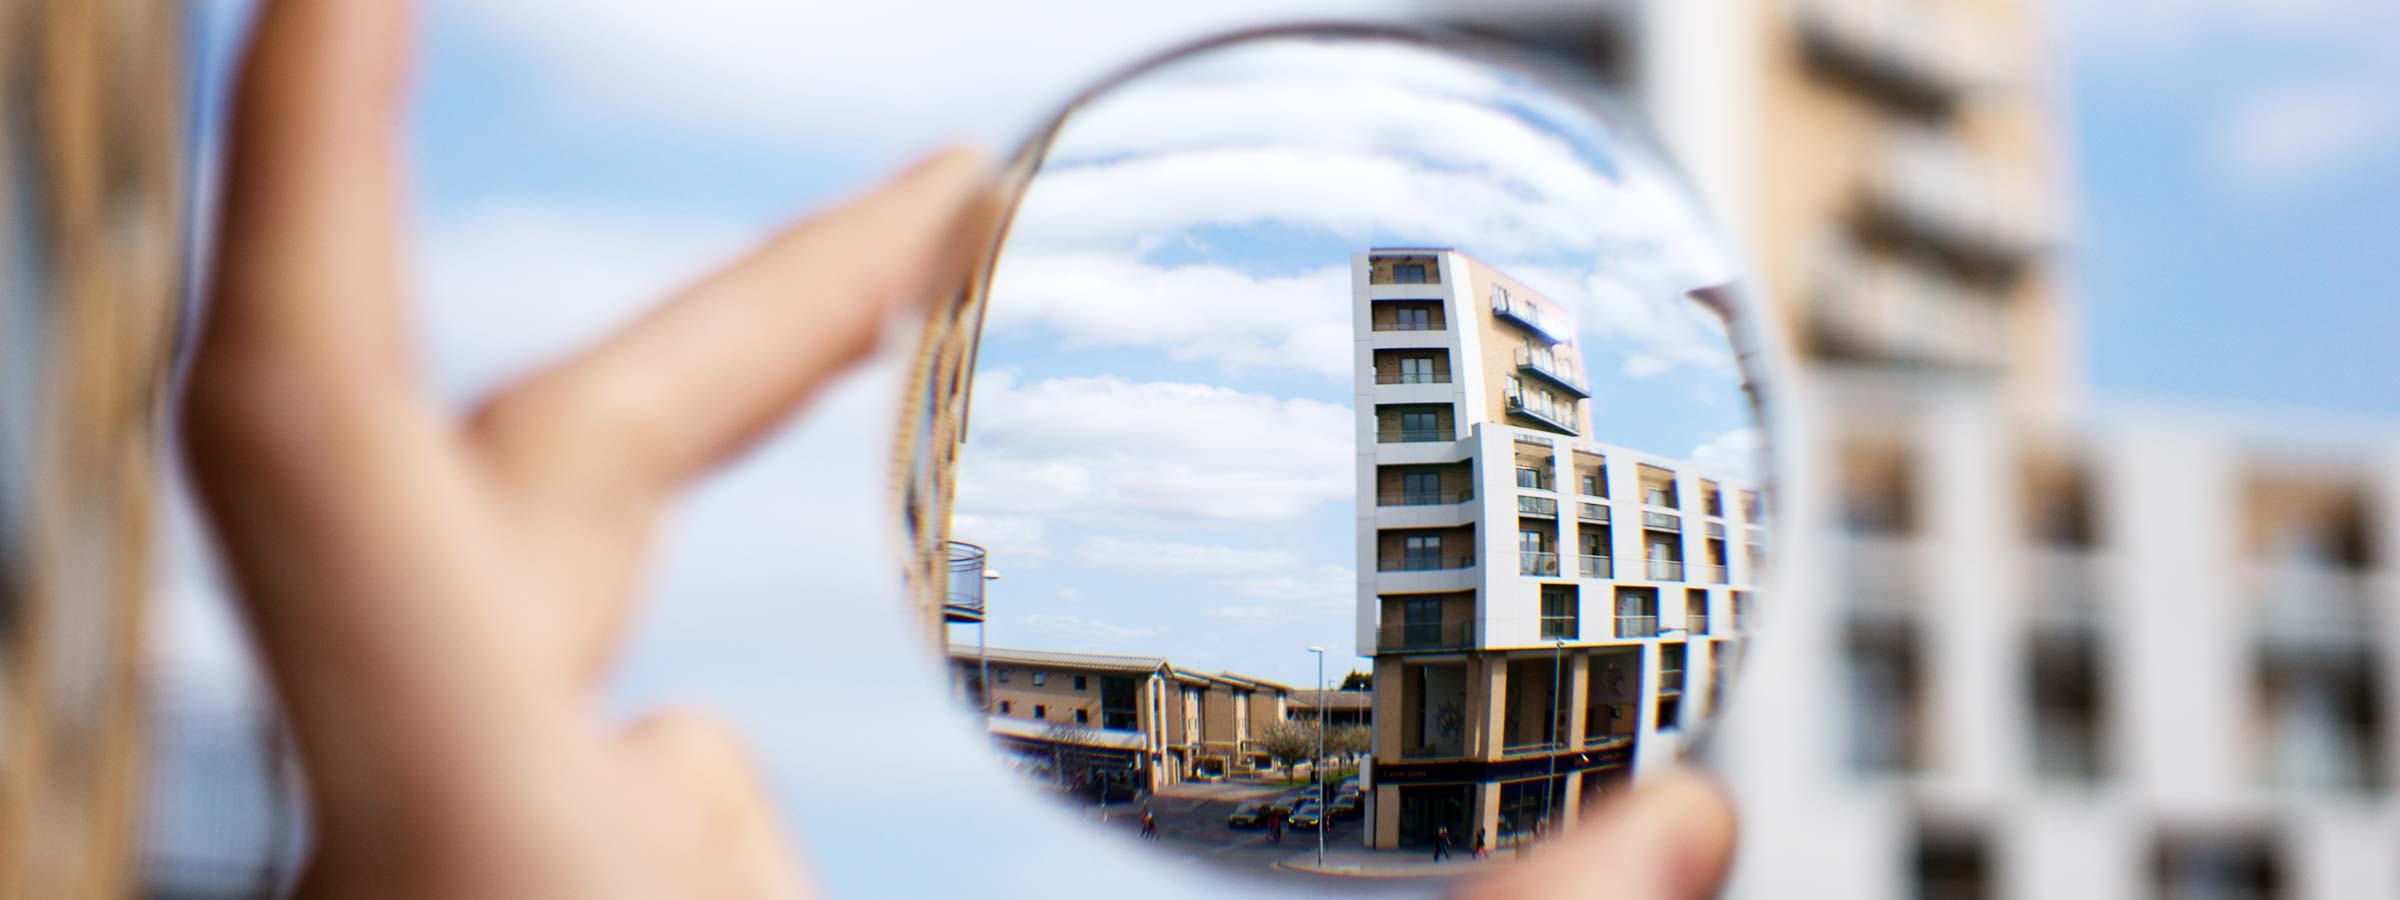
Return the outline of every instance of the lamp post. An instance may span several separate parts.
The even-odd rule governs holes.
[[[1318,782],[1318,817],[1317,864],[1321,870],[1325,864],[1326,842],[1326,822],[1330,813],[1330,799],[1327,793],[1327,785],[1322,768],[1326,755],[1327,738],[1326,731],[1326,711],[1327,699],[1325,689],[1324,666],[1325,652],[1322,647],[1312,646],[1307,650],[1316,656],[1317,668],[1317,699],[1319,734],[1319,753],[1312,767],[1312,774]]]
[[[982,579],[987,582],[984,617],[977,622],[979,675],[982,698],[982,712],[988,719],[992,709],[992,695],[993,691],[990,676],[986,638],[988,615],[988,602],[989,582],[994,582],[1000,579],[1002,575],[986,568],[981,575]]]
[[[1555,813],[1557,785],[1556,779],[1557,759],[1565,739],[1559,727],[1560,695],[1563,682],[1562,661],[1565,639],[1554,639],[1552,705],[1549,728],[1552,732],[1551,746],[1548,755],[1548,775],[1545,781],[1545,810],[1538,821],[1544,823],[1543,834],[1548,835],[1547,820]]]

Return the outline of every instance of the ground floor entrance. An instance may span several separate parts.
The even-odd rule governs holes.
[[[1464,849],[1471,845],[1475,794],[1473,785],[1421,785],[1396,788],[1398,807],[1398,844],[1404,847],[1431,847],[1444,828],[1448,829],[1452,849]]]

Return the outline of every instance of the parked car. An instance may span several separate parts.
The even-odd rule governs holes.
[[[1287,819],[1287,826],[1294,829],[1310,829],[1318,827],[1322,818],[1322,807],[1313,799],[1301,803],[1293,809]]]
[[[1354,789],[1340,792],[1334,798],[1330,807],[1330,814],[1337,820],[1360,817],[1363,813],[1363,793]]]
[[[1238,805],[1228,817],[1227,823],[1230,828],[1256,828],[1265,825],[1269,812],[1270,800],[1252,800]]]
[[[1302,790],[1281,795],[1270,799],[1266,801],[1268,808],[1278,815],[1288,815],[1300,804],[1311,799],[1314,791],[1308,790]]]
[[[1356,793],[1364,789],[1358,776],[1351,776],[1338,783],[1336,789],[1336,793]]]

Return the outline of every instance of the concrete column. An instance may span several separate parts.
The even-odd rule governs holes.
[[[1483,655],[1471,660],[1468,673],[1468,709],[1470,720],[1467,752],[1470,757],[1489,760],[1498,759],[1501,755],[1505,725],[1507,680],[1507,658],[1497,655]]]
[[[1590,654],[1585,650],[1568,655],[1560,702],[1567,707],[1567,747],[1579,750],[1585,746],[1584,737],[1588,726],[1587,717]]]
[[[1384,785],[1374,788],[1372,805],[1370,809],[1372,841],[1371,846],[1378,849],[1394,849],[1398,847],[1399,807],[1399,787]]]

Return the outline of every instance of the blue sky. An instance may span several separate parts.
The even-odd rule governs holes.
[[[1127,22],[1098,0],[1022,5],[811,4],[746,0],[611,4],[569,0],[429,3],[414,135],[417,324],[441,391],[457,403],[603,332],[769,228],[857,189],[939,140],[961,137],[1002,148],[1081,83],[1149,48],[1213,29],[1272,18],[1387,13],[1393,0],[1177,4]],[[2380,215],[2400,202],[2400,23],[2378,0],[2078,4],[2062,13],[2079,209],[2073,272],[2094,391],[2207,404],[2294,405],[2380,416],[2400,413],[2392,335],[2400,334],[2400,239]],[[642,623],[613,694],[619,709],[679,697],[722,709],[755,738],[813,866],[836,896],[923,896],[1022,883],[1054,896],[1079,886],[1053,874],[1071,867],[1090,874],[1091,896],[1148,865],[1111,840],[1055,828],[1063,814],[1032,805],[984,758],[971,725],[941,709],[939,686],[909,636],[874,533],[855,524],[882,515],[880,465],[896,372],[887,358],[828,395],[794,427],[690,496],[665,529]],[[250,689],[239,644],[185,511],[176,509],[159,621],[162,678],[191,703],[224,703]],[[221,71],[240,2],[207,6],[208,58]],[[1159,887],[1159,896],[1207,896],[1226,887],[1199,876]],[[924,865],[926,841],[954,846],[941,865]],[[1258,389],[1257,372],[1226,383]]]

